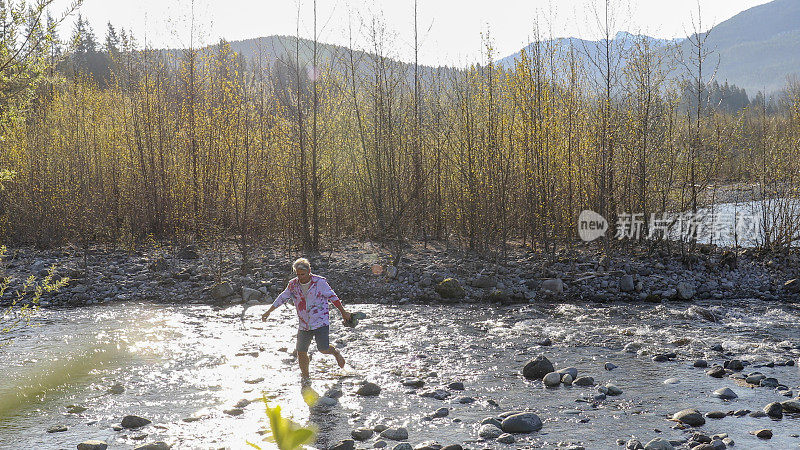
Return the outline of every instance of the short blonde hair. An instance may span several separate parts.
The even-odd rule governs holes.
[[[295,272],[297,269],[301,269],[310,271],[311,266],[309,260],[305,258],[299,258],[292,263],[292,268]]]

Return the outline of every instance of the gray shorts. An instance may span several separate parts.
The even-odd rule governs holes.
[[[312,336],[315,340],[319,351],[327,351],[329,348],[329,326],[325,326],[312,330],[298,330],[296,349],[299,352],[307,352],[311,342]]]

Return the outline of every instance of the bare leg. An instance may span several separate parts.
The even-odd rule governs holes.
[[[297,351],[297,356],[299,367],[301,372],[301,376],[304,380],[309,378],[309,356],[307,352],[303,352]]]
[[[319,352],[326,354],[331,354],[335,357],[339,367],[343,368],[345,364],[345,360],[343,357],[333,345],[330,345],[328,350],[322,351]]]

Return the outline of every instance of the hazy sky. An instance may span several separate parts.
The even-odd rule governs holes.
[[[421,63],[437,65],[462,65],[466,62],[477,61],[481,54],[481,33],[489,29],[497,56],[506,56],[517,51],[531,39],[534,19],[539,18],[543,35],[549,37],[597,37],[597,28],[591,0],[493,0],[483,1],[461,0],[418,0],[418,21]],[[102,41],[107,21],[133,31],[141,44],[146,37],[149,44],[156,47],[179,47],[189,43],[190,0],[85,0],[80,12],[92,23],[98,38]],[[203,43],[214,43],[221,37],[234,40],[277,34],[295,35],[298,8],[297,0],[227,0],[223,1],[195,0],[196,39]],[[366,43],[363,25],[370,22],[373,17],[382,17],[390,34],[388,54],[406,60],[413,59],[413,0],[318,0],[318,35],[320,41],[348,45],[348,24],[352,24],[356,46],[364,48]],[[619,10],[616,29],[665,38],[685,37],[692,28],[692,17],[697,17],[697,0],[630,0],[629,7]],[[729,18],[743,10],[769,1],[765,0],[700,0],[704,29]],[[312,0],[300,0],[300,33],[302,37],[312,37]]]

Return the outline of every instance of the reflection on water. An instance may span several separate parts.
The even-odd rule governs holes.
[[[314,422],[320,431],[318,448],[325,448],[348,436],[353,428],[383,424],[408,427],[412,445],[427,440],[478,447],[476,425],[483,418],[509,409],[534,409],[545,421],[544,429],[507,447],[548,446],[561,441],[581,442],[588,448],[613,448],[617,438],[684,437],[683,431],[672,430],[664,415],[691,406],[701,410],[760,409],[769,402],[787,399],[774,390],[743,388],[730,380],[711,379],[685,361],[701,356],[720,363],[724,356],[709,349],[715,344],[753,362],[797,359],[800,311],[796,306],[753,302],[716,301],[696,306],[683,303],[656,305],[533,305],[509,308],[357,305],[370,316],[354,329],[332,325],[332,339],[349,361],[345,369],[339,369],[333,358],[317,353],[312,354],[313,388],[321,394],[333,387],[345,393],[334,407],[310,410],[301,396],[298,371],[291,356],[297,318],[285,307],[265,324],[258,319],[262,311],[252,307],[244,324],[239,320],[240,306],[220,310],[205,306],[103,305],[71,310],[44,311],[38,326],[24,331],[0,352],[0,447],[74,448],[77,443],[94,438],[106,440],[114,448],[130,448],[143,442],[163,439],[181,448],[247,448],[246,441],[261,442],[266,421],[261,394],[282,406],[284,415],[300,423]],[[523,380],[518,372],[526,360],[543,350],[558,367],[572,366],[602,382],[614,381],[625,393],[596,405],[575,400],[595,392],[593,388],[542,389],[539,383]],[[775,448],[797,447],[800,439],[791,436],[800,426],[797,416],[778,421],[746,417],[709,422],[702,430],[707,433],[729,433],[741,448],[768,448],[747,432],[771,427],[776,436],[768,443]],[[467,388],[444,401],[421,397],[400,384],[405,377],[425,378],[427,389],[462,380]],[[767,367],[756,369],[795,389],[800,383],[797,367]],[[153,425],[135,431],[111,429],[128,413],[152,419]],[[384,387],[379,398],[360,398],[354,394],[358,382],[367,379]],[[711,391],[726,386],[735,390],[740,398],[727,404],[710,396]],[[676,351],[682,360],[669,363],[653,363],[648,355],[662,350]],[[447,418],[425,419],[441,406],[452,408]],[[549,336],[555,346],[542,349],[532,343]],[[66,433],[46,433],[52,425],[67,425]],[[474,397],[475,403],[458,404],[457,396]],[[602,368],[607,360],[620,367],[610,373]],[[663,379],[678,377],[679,384],[663,385]],[[87,409],[77,414],[68,412],[73,404]]]

